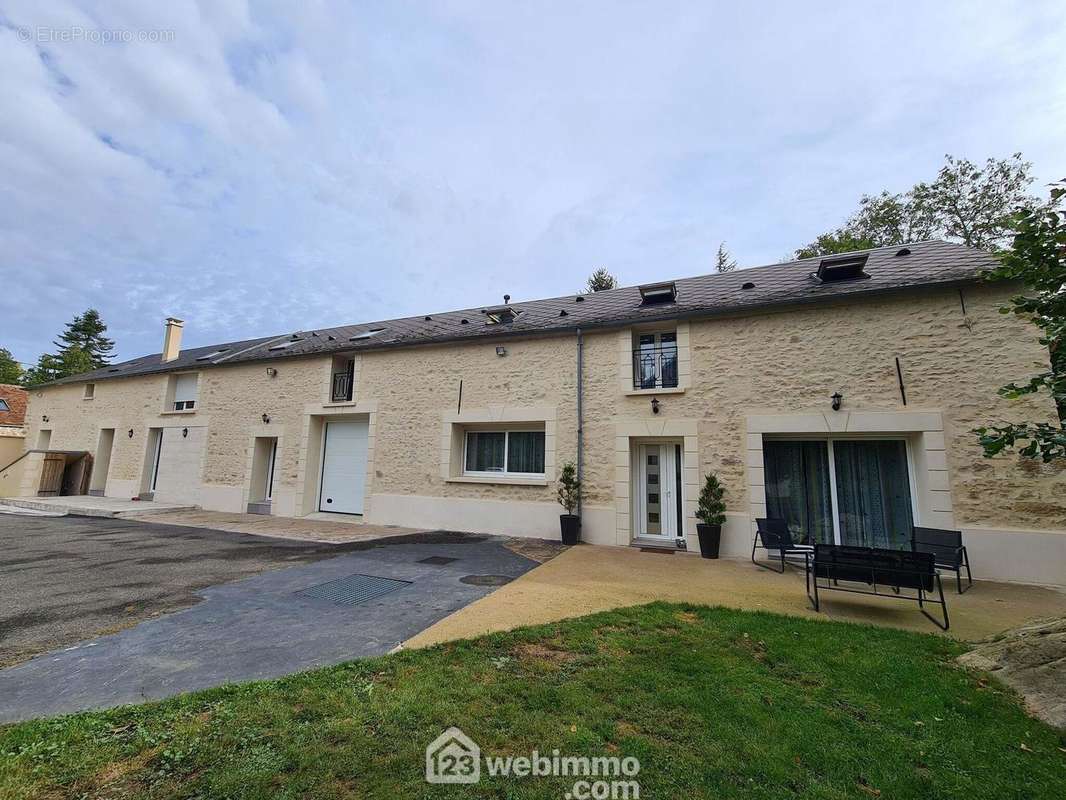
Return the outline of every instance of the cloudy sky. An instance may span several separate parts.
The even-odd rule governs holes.
[[[715,250],[723,239],[743,266],[772,262],[843,220],[864,191],[901,190],[936,173],[946,152],[976,160],[1023,151],[1041,183],[1066,175],[1066,6],[1059,0],[1017,3],[888,3],[422,2],[88,2],[0,0],[0,345],[33,362],[71,316],[93,305],[102,311],[123,358],[160,350],[163,316],[183,316],[189,345],[497,302],[506,291],[516,300],[574,292],[593,268],[604,264],[626,284],[710,272]]]

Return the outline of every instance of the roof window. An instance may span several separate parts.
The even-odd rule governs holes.
[[[493,308],[485,309],[481,312],[487,316],[487,324],[508,324],[514,322],[520,312],[508,305]]]
[[[672,282],[649,284],[640,286],[639,289],[642,299],[643,304],[648,305],[675,302],[677,294],[676,284]]]
[[[205,355],[196,358],[197,361],[205,361],[212,360],[228,352],[229,348],[222,348],[220,349]]]
[[[354,341],[368,339],[381,333],[385,330],[383,329],[372,329],[367,331],[362,332],[350,337],[349,341]]]
[[[292,339],[287,341],[279,343],[273,345],[268,348],[269,351],[278,351],[286,349],[297,343],[300,339]]]
[[[819,264],[818,270],[809,275],[822,283],[827,283],[871,277],[863,271],[868,259],[868,253],[859,255],[852,255],[823,259]]]

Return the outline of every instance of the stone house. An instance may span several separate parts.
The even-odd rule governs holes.
[[[785,516],[796,531],[818,540],[903,547],[912,524],[963,529],[977,576],[1051,584],[1066,584],[1066,473],[1009,457],[985,460],[971,429],[982,423],[1015,419],[1055,419],[1054,406],[1044,397],[1007,401],[996,394],[999,385],[1047,367],[1048,355],[1034,327],[997,310],[1017,287],[980,281],[992,257],[958,245],[930,241],[603,292],[524,302],[288,334],[182,350],[182,321],[168,319],[163,351],[35,389],[30,397],[29,435],[38,450],[86,451],[94,456],[90,492],[125,498],[141,496],[223,510],[289,515],[348,514],[376,523],[556,538],[559,525],[554,483],[563,462],[578,461],[584,484],[583,540],[622,547],[635,543],[696,549],[694,511],[703,475],[715,471],[726,486],[725,556],[749,554],[755,517]],[[26,469],[21,493],[34,494],[36,474]]]
[[[19,386],[8,384],[0,384],[0,472],[23,453],[25,437],[25,418],[27,402],[27,392]]]

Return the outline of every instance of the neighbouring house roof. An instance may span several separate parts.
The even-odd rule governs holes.
[[[642,302],[640,287],[634,286],[588,294],[512,303],[513,321],[492,323],[488,312],[499,312],[499,305],[292,333],[183,350],[177,359],[163,364],[159,352],[55,382],[67,383],[168,372],[255,361],[487,338],[559,334],[579,328],[589,329],[663,320],[741,313],[779,306],[837,301],[893,291],[975,281],[981,273],[999,264],[991,253],[936,240],[859,251],[867,256],[863,278],[829,283],[815,277],[821,257],[675,280],[676,300],[653,305]]]
[[[25,422],[25,417],[27,402],[27,392],[20,387],[8,384],[0,384],[0,400],[4,400],[4,404],[0,404],[0,426],[23,426]],[[9,410],[1,410],[5,403]]]

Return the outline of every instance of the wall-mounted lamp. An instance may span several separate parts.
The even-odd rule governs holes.
[[[261,417],[263,423],[268,424],[272,421],[268,413],[263,413]]]
[[[278,373],[277,369],[269,366],[266,370],[267,375],[272,378],[276,377]]]
[[[184,428],[183,429],[182,434],[183,438],[187,438],[189,431],[190,430],[186,427]]]
[[[842,403],[843,397],[839,392],[835,392],[831,397],[832,410],[839,411],[841,407]]]
[[[47,415],[43,415],[42,417],[42,421],[46,423],[49,422],[49,418]]]
[[[128,437],[132,439],[134,435],[134,431],[132,428],[128,430]]]
[[[652,398],[651,401],[652,414],[659,414],[660,409],[659,402],[658,398]]]
[[[505,346],[499,345],[501,346],[496,346],[495,351],[498,356],[506,356],[507,351]]]

